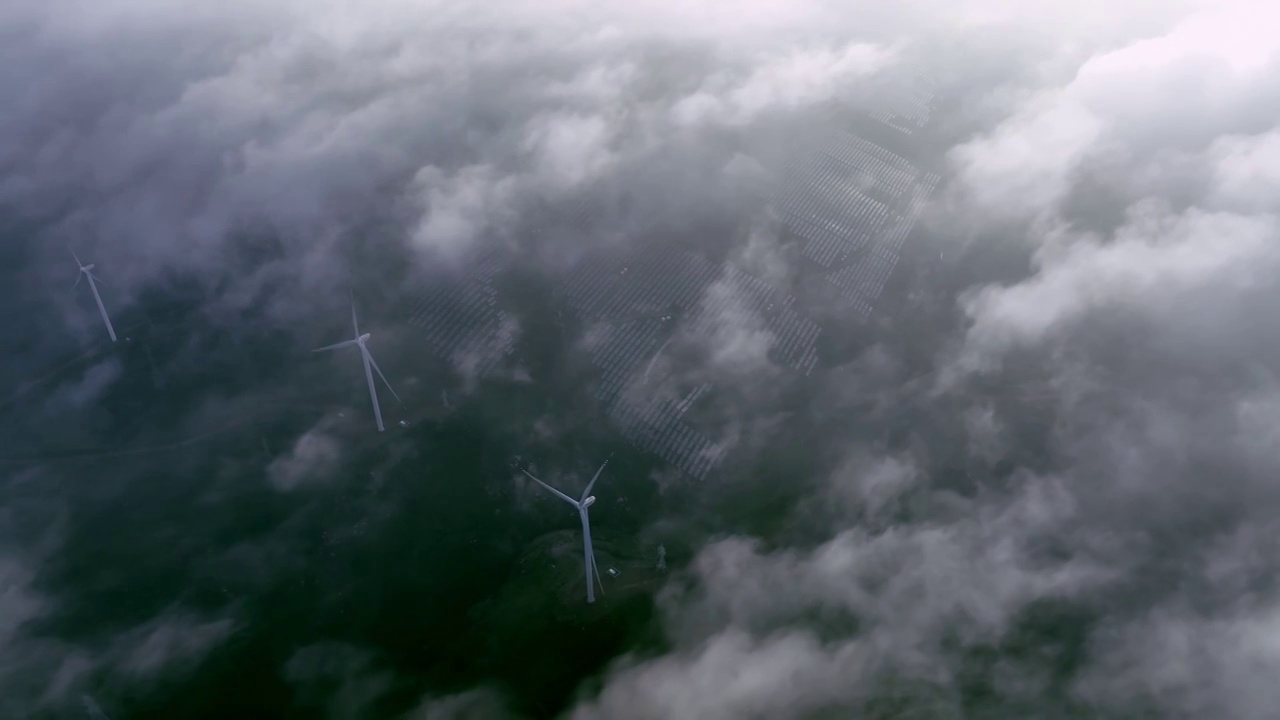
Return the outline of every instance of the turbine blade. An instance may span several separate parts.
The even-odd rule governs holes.
[[[117,337],[107,312],[98,292],[93,275],[87,272],[84,274],[88,275],[89,285],[101,315],[102,319],[112,341],[117,342]]]
[[[381,414],[379,402],[370,367],[371,357],[362,345],[361,347],[363,364],[371,400],[376,419],[379,432],[383,432],[385,429]]]
[[[584,549],[584,567],[586,576],[587,594],[587,603],[594,603],[594,585],[600,583],[591,536],[587,508],[579,507],[580,520],[582,524]],[[594,574],[597,583],[591,582]]]
[[[593,548],[592,557],[592,564],[593,572],[598,587],[602,596],[605,595],[605,590],[603,586],[600,574],[594,553],[594,549]]]
[[[75,252],[74,249],[69,246],[69,250],[73,256],[77,263],[78,267],[83,267],[83,262],[79,261],[78,256]]]
[[[382,380],[388,389],[398,402],[402,402],[378,366],[371,354],[366,350],[365,352],[374,370]]]
[[[73,286],[73,290],[78,287],[79,282],[83,279],[84,273],[82,272],[78,272],[76,280]]]
[[[611,458],[611,456],[604,461],[604,462],[599,468],[587,486],[582,493],[581,500],[585,500],[589,495],[592,488],[600,476],[603,470]]]
[[[86,271],[85,273],[93,280],[97,282],[111,287],[111,283],[105,283],[101,278],[97,276],[92,272]]]
[[[560,491],[549,485],[533,475],[523,468],[521,468],[521,472],[542,486],[570,504],[577,506],[579,503]]]
[[[102,317],[112,343],[117,341],[117,336],[113,326],[105,310],[102,310]]]
[[[356,340],[349,340],[326,346],[312,350],[312,352],[319,352],[332,350],[358,344]]]
[[[594,550],[594,544],[590,542],[590,534],[589,517],[586,510],[583,510],[584,518],[583,522],[584,526],[584,530],[590,551],[590,555],[591,569],[596,581],[596,583],[600,590],[601,595],[605,594]]]
[[[358,326],[358,322],[356,312],[356,308],[354,302],[354,296],[352,291],[351,296],[351,311],[354,331],[357,338],[360,334]]]

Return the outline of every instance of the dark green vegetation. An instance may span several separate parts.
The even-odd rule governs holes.
[[[335,697],[378,717],[408,711],[426,694],[448,694],[486,683],[507,691],[523,715],[548,716],[572,700],[583,679],[600,672],[613,657],[655,641],[651,596],[663,579],[652,569],[656,547],[642,547],[637,533],[661,508],[647,477],[652,464],[607,433],[607,423],[583,407],[550,442],[529,438],[529,427],[539,416],[582,400],[549,395],[538,384],[493,382],[454,397],[462,409],[443,409],[436,389],[418,390],[394,357],[384,363],[406,402],[388,406],[388,433],[375,433],[356,361],[329,364],[301,354],[285,337],[201,325],[197,314],[177,307],[169,323],[122,322],[122,342],[75,354],[10,399],[5,436],[18,439],[0,460],[16,471],[35,468],[5,488],[6,506],[22,519],[12,533],[33,544],[57,528],[56,549],[38,569],[34,587],[57,601],[28,626],[48,656],[30,667],[33,680],[73,654],[97,658],[79,679],[113,718],[319,717],[335,711]],[[610,452],[615,456],[599,485],[593,514],[601,568],[618,568],[595,607],[584,604],[581,543],[576,514],[517,476],[517,454],[566,487],[585,479]],[[47,389],[88,377],[100,366],[119,377],[89,408],[51,402]],[[196,618],[152,650],[169,661],[136,673],[140,655],[115,651],[121,637],[140,637],[176,618]],[[308,447],[308,436],[327,449],[319,461],[285,473],[281,463]]]

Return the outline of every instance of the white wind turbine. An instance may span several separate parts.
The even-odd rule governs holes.
[[[596,497],[588,495],[608,462],[607,458],[583,491],[580,500],[575,500],[546,483],[522,468],[524,474],[557,496],[577,508],[583,528],[584,544],[584,560],[587,594],[587,603],[595,603],[593,576],[596,583],[600,583],[600,589],[603,594],[603,589],[595,559],[591,538],[589,521],[588,508],[595,502]]]
[[[313,350],[313,352],[320,352],[338,349],[354,345],[360,349],[369,392],[379,432],[384,431],[384,426],[372,373],[376,371],[393,396],[400,400],[374,360],[366,345],[367,340],[371,337],[369,333],[361,334],[359,330],[354,301],[352,301],[352,321],[355,335],[354,339],[345,341]]]
[[[87,278],[90,287],[103,321],[113,342],[117,341],[117,337],[101,298],[95,282],[96,278],[90,271],[95,267],[95,264],[84,265],[79,259],[74,250],[70,250],[78,265],[80,273],[73,287],[77,287],[80,281]]]

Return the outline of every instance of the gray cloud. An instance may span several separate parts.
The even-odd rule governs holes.
[[[377,667],[376,654],[358,647],[343,643],[329,642],[304,647],[293,653],[283,668],[283,674],[294,688],[299,705],[320,707],[324,717],[337,718],[369,717],[374,703],[391,688],[391,674]]]
[[[118,359],[108,358],[85,370],[83,377],[73,385],[64,384],[54,389],[45,402],[46,411],[55,414],[65,409],[81,409],[99,399],[104,390],[122,376],[123,370]]]
[[[210,619],[174,606],[137,625],[115,632],[104,642],[68,643],[22,630],[51,617],[58,609],[56,599],[42,595],[33,586],[35,571],[9,554],[0,563],[0,639],[5,640],[0,656],[0,686],[7,689],[0,706],[15,714],[25,714],[37,709],[47,710],[64,705],[89,683],[96,682],[112,688],[124,686],[145,690],[162,679],[171,679],[191,672],[205,656],[236,631],[236,622],[230,618]]]
[[[266,469],[268,480],[275,489],[286,492],[308,484],[328,480],[338,469],[343,453],[343,446],[340,441],[328,433],[323,426],[310,429],[297,439],[288,454],[274,459]]]
[[[505,707],[500,698],[494,691],[482,688],[471,690],[441,698],[424,698],[415,709],[405,716],[405,720],[496,720],[513,717]]]
[[[1011,498],[988,501],[933,501],[936,520],[906,527],[881,523],[880,531],[846,530],[812,550],[767,553],[743,540],[728,540],[703,549],[692,568],[700,583],[693,597],[668,596],[669,630],[674,641],[688,650],[619,671],[596,701],[578,710],[579,717],[655,717],[687,714],[720,717],[803,717],[840,707],[868,709],[896,682],[917,686],[907,706],[927,710],[939,696],[955,698],[954,676],[961,661],[956,648],[999,641],[1022,608],[1039,599],[1080,597],[1112,577],[1112,571],[1097,559],[1074,557],[1052,562],[1037,561],[1032,543],[1037,534],[1052,535],[1076,518],[1073,502],[1060,482],[1027,477],[1026,489]],[[862,481],[873,502],[882,500],[885,474],[901,471],[878,467]],[[887,511],[882,502],[868,505],[872,517]]]

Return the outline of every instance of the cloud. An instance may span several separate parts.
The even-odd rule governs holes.
[[[1271,637],[1277,601],[1267,540],[1277,498],[1270,480],[1280,468],[1263,449],[1275,435],[1274,321],[1278,205],[1270,198],[1280,44],[1256,26],[1261,8],[1243,2],[1155,19],[1141,31],[1106,22],[1108,41],[1080,49],[1070,27],[1048,39],[1039,75],[1003,78],[1015,87],[992,90],[1004,112],[946,154],[953,176],[946,201],[932,210],[939,234],[966,236],[972,252],[1025,253],[1030,267],[1013,279],[989,280],[990,267],[967,268],[954,299],[960,322],[953,335],[927,340],[932,380],[918,406],[919,388],[879,368],[888,343],[879,344],[852,365],[850,381],[872,384],[869,373],[892,381],[850,392],[833,373],[829,410],[843,419],[870,412],[867,425],[909,426],[908,440],[833,434],[824,440],[844,458],[818,493],[780,511],[804,543],[734,537],[706,545],[663,598],[663,623],[672,652],[619,661],[597,696],[578,705],[574,717],[805,717],[823,712],[868,713],[889,703],[900,709],[1016,718],[1052,708],[1100,717],[1264,717],[1275,700],[1266,679],[1278,658]],[[983,23],[1017,21],[1014,12]]]
[[[281,492],[288,492],[303,486],[329,480],[339,468],[343,453],[343,444],[326,429],[327,422],[309,430],[297,439],[288,454],[274,459],[267,467],[267,478],[272,487]]]
[[[1164,717],[1179,718],[1212,716],[1239,718],[1266,718],[1279,698],[1270,680],[1280,661],[1280,650],[1277,646],[1277,619],[1274,608],[1207,618],[1189,608],[1160,607],[1134,622],[1099,633],[1097,666],[1081,681],[1080,693],[1098,704],[1138,713],[1157,707]]]
[[[226,639],[234,631],[235,623],[229,619],[208,621],[182,614],[174,614],[157,618],[131,630],[124,636],[115,640],[115,645],[109,652],[113,659],[107,662],[114,666],[113,670],[135,676],[149,676],[164,672],[188,670],[214,646]]]
[[[1275,80],[1280,48],[1275,39],[1257,30],[1259,8],[1250,3],[1225,3],[1222,7],[1189,14],[1163,35],[1139,39],[1081,62],[1067,83],[1035,91],[991,131],[952,150],[967,201],[978,203],[983,213],[996,217],[1035,217],[1056,212],[1074,182],[1098,165],[1120,189],[1171,153],[1202,153],[1215,141],[1267,131],[1280,104],[1280,87]]]
[[[306,7],[283,1],[181,14],[153,2],[129,2],[127,12],[103,15],[66,0],[58,8],[7,10],[11,26],[40,28],[7,48],[9,62],[43,62],[41,82],[7,89],[15,101],[2,133],[9,172],[0,200],[17,217],[55,218],[43,234],[88,245],[86,254],[111,260],[114,276],[128,290],[173,269],[218,276],[225,267],[226,236],[262,227],[282,240],[289,259],[328,256],[339,237],[366,218],[416,215],[405,231],[421,248],[453,254],[491,232],[512,232],[512,216],[529,203],[577,189],[660,151],[678,137],[668,117],[684,99],[679,93],[652,94],[645,86],[700,85],[698,100],[727,109],[720,120],[740,124],[765,111],[805,108],[888,62],[883,50],[872,44],[818,46],[792,51],[766,51],[759,18],[802,20],[809,11],[760,2],[748,12],[704,2],[684,9],[657,5],[639,17],[632,8],[566,2],[558,13],[507,2],[481,13],[444,1],[422,5],[386,0],[357,13],[339,1]],[[709,13],[722,20],[716,32],[735,39],[723,47],[741,80],[729,80],[703,61],[681,67],[684,79],[636,58],[637,48],[670,41],[695,53],[703,34],[686,21]],[[100,58],[91,72],[67,60],[72,49]],[[312,261],[294,266],[331,275],[331,267]],[[78,197],[74,210],[62,210],[64,197]]]
[[[326,718],[352,718],[369,717],[374,704],[392,688],[391,674],[378,668],[376,653],[347,643],[327,642],[300,648],[291,655],[283,669],[283,675],[295,689],[296,700],[301,705],[321,708]]]
[[[986,287],[969,297],[965,307],[973,322],[966,341],[972,353],[1000,352],[1071,333],[1071,325],[1097,318],[1099,314],[1133,313],[1152,326],[1176,323],[1179,330],[1202,333],[1208,341],[1215,333],[1215,318],[1237,317],[1269,290],[1267,279],[1280,261],[1275,239],[1280,229],[1274,216],[1248,216],[1192,210],[1176,215],[1158,206],[1133,206],[1129,222],[1104,242],[1095,239],[1063,240],[1062,247],[1046,246],[1038,256],[1042,269],[1031,279],[1010,287]]]
[[[1273,69],[1280,60],[1280,44],[1253,29],[1256,19],[1250,7],[1233,5],[1190,15],[1165,34],[1136,41],[1085,61],[1069,84],[1040,93],[987,136],[965,144],[953,151],[963,194],[997,218],[1019,216],[1035,220],[1028,238],[1035,244],[1036,274],[1014,286],[973,289],[964,304],[973,322],[966,342],[972,354],[997,346],[997,353],[1071,332],[1073,325],[1106,314],[1133,314],[1152,324],[1198,333],[1206,341],[1214,335],[1212,317],[1237,316],[1265,294],[1265,282],[1254,272],[1275,262],[1270,247],[1276,232],[1274,209],[1255,194],[1268,183],[1265,159],[1275,125],[1269,110],[1280,98]],[[1102,185],[1125,211],[1116,225],[1098,227],[1098,202],[1081,205],[1070,197],[1086,184]],[[1083,229],[1078,216],[1082,210],[1093,215]]]
[[[230,618],[211,619],[173,606],[150,619],[112,634],[103,641],[69,642],[26,631],[31,624],[50,621],[59,611],[58,598],[43,596],[33,588],[34,574],[17,555],[7,554],[0,563],[0,638],[4,641],[0,655],[0,689],[4,690],[0,706],[18,715],[76,704],[84,690],[95,686],[130,687],[144,693],[163,678],[173,679],[191,673],[211,651],[237,631],[237,622]]]
[[[494,691],[480,688],[441,698],[426,698],[415,708],[405,716],[405,720],[499,720],[503,718],[514,718]]]
[[[791,51],[780,56],[767,58],[757,63],[748,76],[737,81],[723,77],[714,77],[700,90],[679,100],[671,110],[673,117],[679,125],[714,123],[740,125],[753,121],[762,113],[808,108],[835,99],[857,87],[858,81],[875,74],[892,64],[893,50],[871,44],[853,43],[840,48],[819,48]]]
[[[24,623],[40,615],[43,603],[31,586],[32,571],[14,557],[6,556],[0,563],[0,578],[2,578],[0,597],[0,639],[4,640],[4,645],[9,646],[17,636]]]
[[[448,175],[434,167],[423,168],[415,177],[414,183],[417,193],[423,197],[427,208],[412,235],[414,242],[419,246],[436,251],[438,255],[456,260],[477,242],[486,230],[501,224],[514,213],[514,179],[503,176],[492,168],[481,166],[468,166]]]
[[[937,520],[875,531],[848,529],[810,551],[767,551],[742,540],[727,540],[706,547],[692,565],[698,584],[691,597],[668,596],[667,630],[681,651],[616,671],[598,699],[579,708],[575,717],[807,717],[816,712],[871,707],[896,681],[920,686],[906,706],[923,710],[933,701],[931,693],[952,694],[961,647],[996,642],[1009,632],[1020,610],[1038,599],[1079,597],[1113,576],[1100,562],[1077,557],[1047,562],[1038,558],[1029,540],[1073,521],[1076,508],[1059,481],[1027,477],[1024,488],[1009,497],[969,503],[940,513]]]
[[[76,410],[81,409],[99,400],[109,387],[123,376],[123,368],[118,358],[108,358],[86,369],[83,376],[76,384],[64,384],[54,389],[45,401],[44,406],[47,413],[55,414],[65,409]]]
[[[1280,132],[1273,131],[1262,135],[1226,137],[1215,141],[1209,152],[1209,165],[1213,168],[1212,189],[1208,201],[1212,207],[1246,213],[1275,212],[1275,196],[1280,187]]]
[[[707,352],[708,371],[743,376],[769,371],[769,352],[774,343],[774,335],[765,325],[763,318],[745,304],[746,298],[731,276],[724,276],[707,287],[696,311],[696,319],[686,331],[685,342],[698,342]]]

